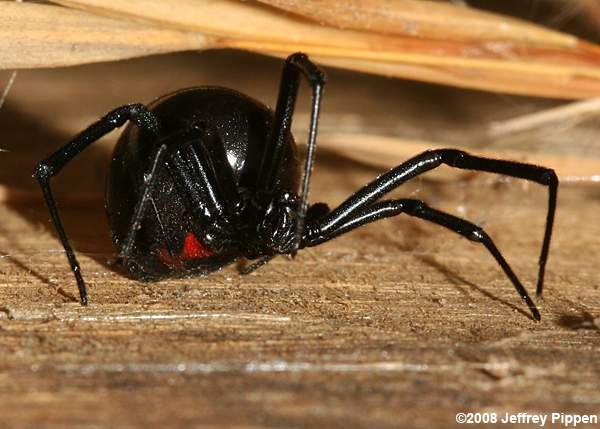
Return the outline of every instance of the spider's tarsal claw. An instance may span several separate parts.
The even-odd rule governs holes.
[[[88,305],[88,301],[87,290],[85,284],[81,278],[79,277],[77,280],[80,297],[80,302],[82,306],[86,306]]]
[[[533,319],[538,322],[541,321],[541,316],[539,311],[537,307],[526,292],[522,296],[523,299],[526,304],[530,310],[532,314]]]

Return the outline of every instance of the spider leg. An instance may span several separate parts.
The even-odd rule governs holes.
[[[186,196],[183,200],[192,216],[198,237],[211,241],[206,243],[215,250],[226,245],[235,231],[235,226],[232,222],[236,219],[236,214],[244,208],[237,187],[231,166],[227,160],[225,150],[216,131],[211,129],[196,128],[194,138],[186,141],[169,154],[165,162],[167,168],[177,187]]]
[[[83,131],[67,144],[39,163],[36,167],[33,175],[39,181],[47,207],[60,240],[64,248],[72,270],[75,276],[79,291],[81,305],[87,305],[87,291],[81,273],[80,267],[62,224],[50,186],[50,179],[58,174],[64,166],[87,147],[111,131],[121,126],[129,120],[136,124],[142,131],[155,135],[158,131],[158,123],[154,115],[147,110],[142,104],[131,104],[115,109]]]
[[[232,168],[227,158],[227,154],[219,135],[215,129],[204,127],[202,130],[202,137],[204,144],[199,147],[209,164],[208,167],[212,169],[213,175],[214,185],[219,191],[220,197],[229,205],[225,208],[232,213],[236,213],[242,210],[240,196]]]
[[[518,278],[487,233],[480,227],[468,221],[444,212],[431,208],[422,201],[410,199],[401,199],[397,200],[388,200],[375,203],[370,206],[359,209],[340,224],[326,234],[322,235],[316,235],[313,241],[308,240],[309,246],[313,246],[336,237],[368,223],[384,218],[395,216],[404,213],[445,227],[463,236],[472,241],[483,244],[503,270],[514,286],[518,293],[528,306],[535,320],[541,320],[540,314],[534,303]]]
[[[171,151],[166,161],[167,167],[171,175],[182,191],[187,194],[190,210],[198,217],[206,217],[206,212],[212,217],[229,216],[239,202],[239,195],[231,167],[226,158],[226,154],[217,134],[214,130],[196,128],[190,137]]]
[[[184,200],[188,209],[198,224],[200,219],[211,218],[205,222],[225,223],[229,218],[226,205],[222,201],[237,201],[224,199],[221,192],[238,197],[231,169],[225,158],[225,153],[221,145],[222,154],[218,155],[218,150],[213,148],[208,151],[207,146],[215,146],[216,134],[209,132],[201,127],[194,126],[167,136],[157,143],[157,148],[152,158],[153,162],[150,169],[145,175],[145,181],[141,196],[135,207],[129,229],[120,253],[121,257],[126,258],[131,256],[135,242],[136,233],[140,228],[144,218],[147,204],[151,199],[155,184],[158,179],[158,170],[161,166],[165,165],[177,186],[185,196]],[[214,162],[222,168],[220,182],[212,161],[213,156],[217,160]],[[193,145],[193,142],[203,141],[202,145]],[[168,146],[167,142],[177,142]],[[200,236],[200,231],[194,231]],[[169,249],[168,239],[166,244]],[[201,151],[200,157],[197,151]]]
[[[162,242],[166,244],[166,248],[170,257],[174,257],[176,254],[176,250],[172,247],[172,243],[168,240],[168,236],[163,223],[162,216],[157,207],[153,197],[148,198],[151,205],[152,212],[152,216],[154,216],[157,222],[162,240]]]
[[[259,182],[259,188],[268,194],[272,191],[283,153],[284,144],[291,131],[291,124],[300,81],[300,75],[303,74],[309,82],[312,88],[312,106],[306,158],[305,162],[300,201],[297,212],[297,221],[292,256],[296,253],[300,245],[307,207],[310,179],[315,156],[317,131],[321,100],[326,79],[323,73],[305,54],[296,53],[289,56],[286,60],[282,74],[271,140],[267,144],[263,157]]]
[[[384,195],[410,179],[444,164],[455,168],[480,171],[491,172],[535,182],[548,187],[549,195],[544,237],[539,259],[539,267],[536,291],[538,297],[542,295],[545,270],[549,250],[556,207],[558,180],[554,170],[530,164],[512,161],[500,160],[474,156],[462,151],[453,149],[440,149],[425,152],[388,171],[354,194],[328,215],[321,224],[323,233],[328,234],[344,224],[357,210],[369,206]]]
[[[267,255],[260,258],[254,262],[243,267],[238,270],[240,275],[247,275],[255,271],[265,265],[269,262],[275,257],[278,255]]]
[[[141,196],[135,206],[128,231],[118,256],[125,259],[131,256],[135,241],[136,233],[141,227],[148,201],[151,201],[151,197],[153,192],[158,175],[158,171],[163,162],[167,149],[167,145],[163,143],[157,146],[152,157],[153,161],[148,172],[144,174],[144,184]]]

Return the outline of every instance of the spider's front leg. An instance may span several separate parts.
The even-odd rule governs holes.
[[[81,304],[87,305],[87,293],[81,273],[80,267],[63,226],[52,193],[50,185],[50,179],[58,174],[65,165],[90,145],[111,131],[121,126],[129,120],[136,124],[142,131],[154,135],[158,134],[158,124],[156,118],[141,104],[130,104],[113,110],[79,134],[74,139],[38,164],[35,169],[34,174],[40,184],[43,194],[46,203],[59,238],[63,246],[76,279],[79,291]]]
[[[431,208],[422,201],[409,199],[381,201],[362,209],[347,218],[345,222],[323,235],[322,227],[314,224],[307,227],[304,246],[315,246],[364,225],[384,218],[391,217],[404,213],[445,227],[456,233],[461,235],[470,240],[484,245],[511,281],[518,293],[528,306],[535,320],[541,320],[540,313],[522,284],[512,269],[487,233],[480,227],[470,222],[447,213]]]
[[[327,234],[335,230],[360,209],[369,206],[386,194],[412,178],[438,167],[444,164],[455,168],[478,171],[491,172],[535,182],[548,187],[548,208],[546,218],[545,232],[539,259],[539,266],[536,292],[538,296],[542,296],[545,268],[548,256],[556,208],[558,181],[557,175],[552,169],[525,163],[474,156],[462,151],[454,149],[439,149],[425,152],[390,170],[376,179],[354,194],[327,216],[322,225],[323,233]]]
[[[491,239],[482,229],[469,222],[446,213],[431,208],[421,202],[413,200],[402,200],[377,202],[382,196],[396,188],[408,180],[444,164],[457,168],[498,173],[539,183],[549,187],[549,200],[545,232],[540,256],[537,289],[538,297],[542,293],[544,276],[556,206],[558,180],[554,170],[542,167],[518,162],[492,159],[474,156],[462,151],[451,149],[442,149],[424,152],[382,175],[358,191],[318,222],[314,222],[306,226],[303,234],[302,247],[313,246],[329,240],[362,225],[382,218],[404,213],[427,220],[446,227],[472,240],[482,243],[494,257],[532,311],[534,318],[539,319],[539,313],[520,282]]]
[[[297,211],[298,222],[295,233],[294,244],[291,254],[294,255],[299,247],[308,204],[308,198],[310,179],[316,151],[316,140],[320,108],[323,91],[326,80],[324,73],[303,53],[296,53],[289,56],[286,60],[282,74],[271,138],[264,151],[260,175],[258,185],[259,189],[268,194],[272,192],[277,174],[280,167],[284,143],[290,134],[292,120],[300,82],[301,75],[305,76],[312,88],[312,99],[311,114],[304,171],[302,178],[300,200]]]

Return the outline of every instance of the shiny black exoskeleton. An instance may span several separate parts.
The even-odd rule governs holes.
[[[114,240],[131,275],[146,280],[207,273],[240,258],[257,260],[242,272],[251,272],[279,254],[295,254],[300,248],[318,245],[367,223],[403,213],[441,225],[487,248],[530,308],[535,319],[541,319],[538,310],[519,280],[485,231],[472,223],[428,206],[424,202],[410,199],[381,200],[383,196],[406,181],[443,164],[458,168],[493,172],[536,182],[549,187],[549,204],[538,272],[537,293],[541,295],[556,205],[558,179],[553,170],[529,164],[477,157],[455,149],[432,150],[421,154],[392,169],[365,186],[332,211],[323,202],[308,206],[308,192],[316,145],[317,127],[325,77],[322,72],[302,53],[289,56],[284,65],[276,111],[272,111],[259,102],[230,89],[211,87],[190,88],[162,97],[148,106],[134,104],[117,108],[78,135],[68,144],[38,164],[34,174],[39,181],[54,224],[65,250],[78,285],[82,304],[87,304],[87,294],[80,268],[62,225],[50,188],[50,179],[81,151],[104,135],[130,121],[115,147],[107,187],[107,213]],[[305,76],[312,88],[312,107],[307,153],[302,176],[290,127],[301,76]]]
[[[203,87],[184,90],[161,98],[147,107],[157,125],[157,132],[144,132],[140,127],[128,125],[115,148],[107,186],[107,210],[114,241],[122,250],[131,274],[144,280],[179,274],[211,271],[240,257],[254,258],[270,253],[261,235],[273,235],[259,228],[267,217],[267,210],[273,199],[282,203],[277,210],[287,207],[293,217],[296,213],[297,200],[296,195],[300,178],[295,143],[290,133],[284,136],[281,158],[272,178],[274,185],[273,192],[256,192],[261,169],[273,123],[273,112],[258,102],[240,93],[225,88]],[[161,167],[155,173],[154,186],[134,241],[128,244],[127,239],[137,202],[142,200],[145,178],[157,157],[156,149],[163,147]],[[283,219],[288,223],[265,225],[292,237],[296,223]]]

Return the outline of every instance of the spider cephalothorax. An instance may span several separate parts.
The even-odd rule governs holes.
[[[167,95],[148,105],[135,104],[119,107],[85,130],[65,146],[38,164],[34,174],[40,182],[47,205],[77,281],[82,304],[87,304],[87,294],[80,268],[63,227],[51,193],[50,179],[81,151],[107,133],[130,121],[115,148],[107,186],[107,213],[115,244],[134,277],[145,279],[203,274],[221,267],[239,258],[256,259],[244,272],[255,270],[278,254],[294,254],[301,248],[315,246],[370,222],[403,213],[441,225],[485,247],[498,263],[536,319],[541,319],[538,310],[519,280],[485,231],[471,222],[432,208],[421,201],[410,199],[382,199],[385,195],[408,180],[443,164],[456,168],[497,173],[536,182],[549,188],[549,201],[545,232],[539,263],[537,294],[541,295],[555,212],[558,180],[553,170],[525,163],[479,157],[454,149],[441,149],[424,152],[381,175],[331,211],[324,202],[308,206],[308,192],[315,151],[318,120],[325,78],[323,73],[304,54],[296,53],[287,58],[284,66],[276,110],[272,111],[261,103],[233,90],[215,87],[190,88]],[[312,110],[304,172],[301,177],[294,140],[290,131],[299,84],[303,75],[312,87]]]

